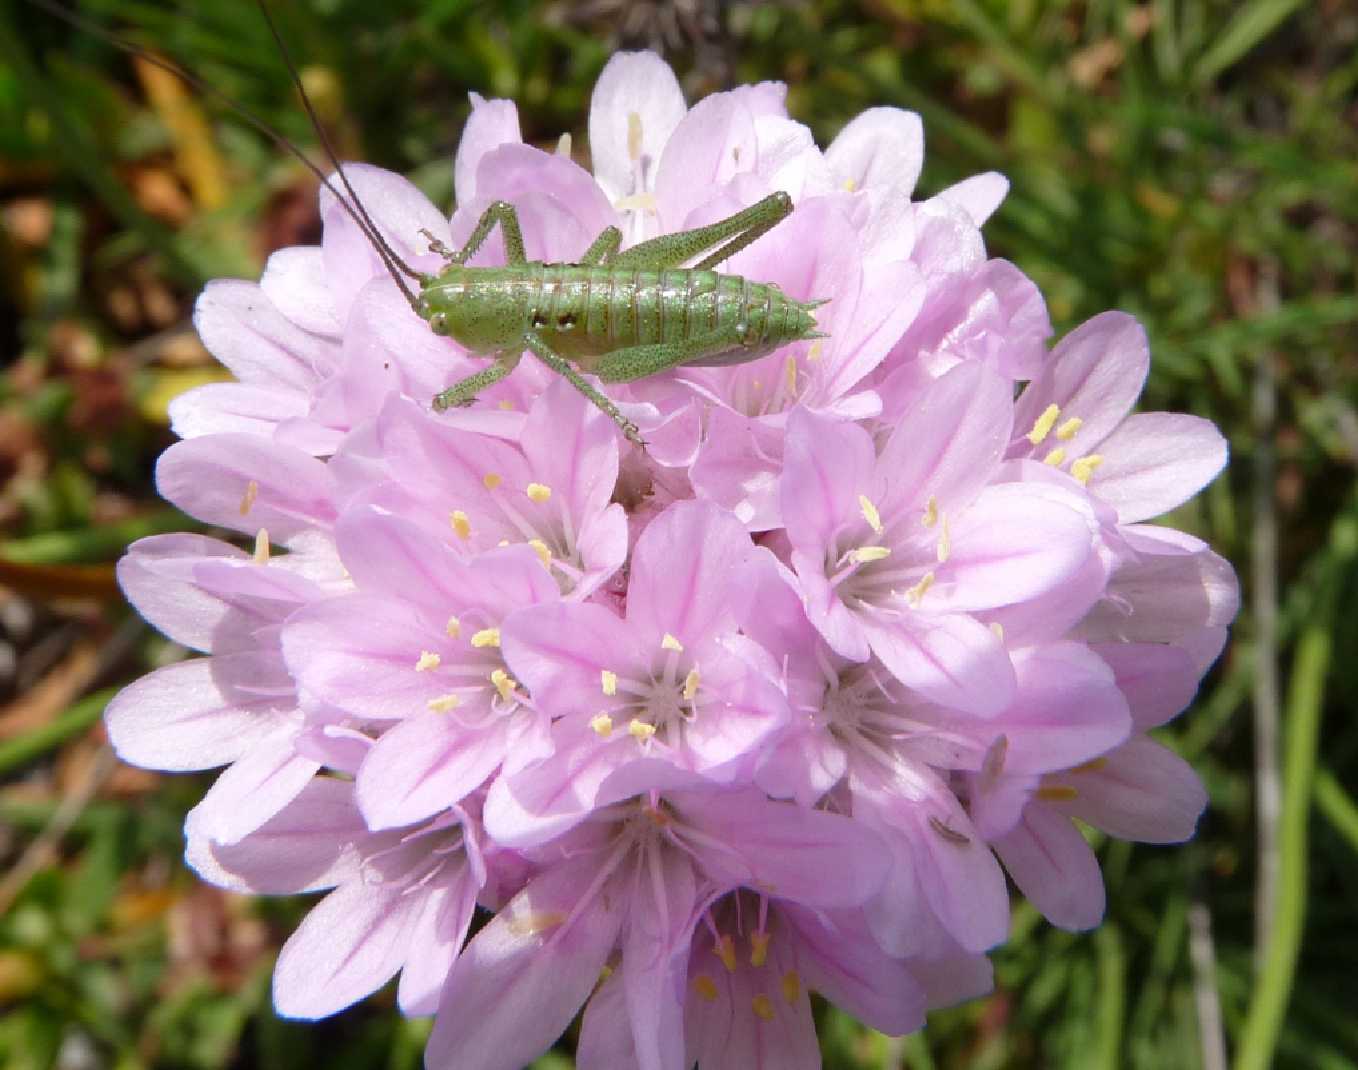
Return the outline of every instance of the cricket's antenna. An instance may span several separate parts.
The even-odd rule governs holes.
[[[335,169],[353,204],[368,226],[370,234],[383,249],[392,262],[405,274],[411,278],[419,280],[421,275],[404,262],[383,238],[350,182],[341,165],[328,134],[315,109],[294,62],[273,17],[266,0],[257,0],[258,5],[306,111],[318,136],[327,157]]]
[[[61,6],[53,0],[27,0],[33,5],[85,32],[89,33],[120,49],[180,78],[195,89],[225,105],[256,129],[297,158],[335,198],[337,202],[375,247],[389,273],[413,308],[417,299],[402,277],[402,273],[419,280],[420,275],[398,258],[383,239],[359,204],[357,210],[321,169],[284,135],[223,92],[168,60],[110,31],[101,25]],[[347,189],[350,185],[341,168],[336,165]],[[317,124],[317,129],[323,139],[325,134]]]

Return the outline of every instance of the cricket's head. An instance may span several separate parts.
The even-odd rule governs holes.
[[[440,274],[422,287],[414,306],[416,313],[428,321],[433,333],[451,337],[473,353],[490,353],[506,348],[524,331],[522,300],[511,280],[497,278],[497,269],[463,267],[449,264]]]

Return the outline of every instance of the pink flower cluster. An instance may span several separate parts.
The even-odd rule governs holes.
[[[393,247],[425,271],[440,267],[421,231],[456,246],[492,199],[516,204],[531,258],[572,262],[605,226],[620,225],[628,243],[713,221],[780,189],[793,196],[794,214],[723,268],[823,304],[818,338],[737,367],[686,368],[609,391],[649,442],[643,452],[569,385],[530,360],[471,408],[437,416],[428,399],[483,363],[415,317],[361,232],[327,195],[323,245],[274,253],[260,283],[214,282],[197,304],[201,337],[239,381],[191,390],[171,408],[178,441],[158,462],[159,491],[191,516],[254,540],[254,553],[213,537],[174,534],[139,541],[119,565],[127,597],[166,636],[207,656],[163,667],[124,690],[107,711],[109,734],[126,761],[167,771],[226,767],[187,823],[188,860],[207,881],[266,895],[329,890],[281,950],[273,992],[279,1013],[307,1019],[332,1014],[398,975],[402,1011],[435,1016],[428,1067],[515,1070],[547,1049],[584,1007],[577,1058],[581,1068],[800,1068],[820,1065],[808,993],[814,990],[887,1034],[919,1029],[927,1010],[988,991],[987,950],[1004,941],[1010,921],[1005,874],[1056,926],[1092,928],[1105,907],[1099,867],[1078,822],[1117,837],[1164,844],[1189,838],[1206,799],[1195,773],[1147,733],[1184,709],[1221,647],[1238,598],[1231,568],[1194,537],[1143,522],[1187,500],[1222,469],[1226,443],[1207,421],[1177,414],[1129,414],[1149,368],[1145,332],[1126,314],[1104,313],[1047,349],[1050,324],[1035,285],[1009,263],[988,258],[978,229],[1006,192],[1000,175],[979,175],[924,201],[911,199],[923,152],[919,118],[890,108],[864,112],[823,152],[784,109],[784,87],[766,82],[685,105],[675,75],[653,54],[620,54],[606,66],[588,120],[594,171],[521,142],[513,103],[477,98],[455,162],[458,210],[449,222],[402,177],[358,165],[345,169]],[[498,236],[473,263],[502,263]]]

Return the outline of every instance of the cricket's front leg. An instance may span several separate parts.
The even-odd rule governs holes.
[[[483,213],[462,249],[448,257],[451,263],[463,265],[478,251],[487,239],[497,223],[501,226],[503,232],[507,263],[512,266],[526,263],[525,248],[517,213],[513,205],[505,201],[494,201]]]
[[[535,332],[529,330],[524,337],[524,344],[551,369],[564,377],[579,391],[617,424],[627,439],[644,450],[645,442],[641,437],[639,428],[620,411],[614,402],[594,387],[563,357],[554,351],[542,337]]]
[[[463,407],[471,405],[480,393],[502,380],[516,367],[521,357],[521,351],[507,352],[497,354],[493,363],[457,382],[434,397],[431,403],[435,412],[442,412],[454,407]]]

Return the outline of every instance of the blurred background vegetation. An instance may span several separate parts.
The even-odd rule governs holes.
[[[820,1007],[826,1066],[836,1069],[1057,1067],[1358,1067],[1358,589],[1358,288],[1358,8],[1341,0],[1086,0],[807,0],[803,3],[405,0],[277,0],[277,15],[342,153],[405,172],[444,206],[469,90],[517,99],[526,139],[550,146],[567,130],[582,149],[591,82],[614,48],[655,46],[676,66],[691,98],[743,81],[786,80],[790,110],[825,142],[861,108],[886,103],[920,111],[928,136],[925,193],[983,168],[1006,172],[1013,192],[987,230],[992,253],[1014,260],[1043,287],[1059,334],[1107,307],[1131,311],[1147,325],[1156,358],[1144,406],[1195,412],[1215,420],[1232,442],[1231,469],[1174,519],[1236,562],[1247,599],[1227,653],[1167,738],[1202,771],[1213,800],[1195,841],[1182,848],[1102,847],[1110,900],[1105,926],[1090,935],[1061,934],[1019,905],[1011,942],[995,954],[997,989],[991,998],[933,1016],[923,1035],[892,1042]],[[242,900],[198,884],[180,863],[182,817],[207,782],[119,767],[102,738],[98,714],[116,686],[183,653],[151,633],[120,603],[111,565],[132,538],[194,525],[156,500],[149,472],[167,442],[166,401],[188,386],[221,376],[188,323],[195,292],[212,276],[256,276],[270,249],[317,239],[314,181],[248,125],[179,82],[18,0],[0,3],[0,895],[0,1066],[13,1069],[418,1068],[427,1023],[401,1021],[389,990],[319,1027],[278,1021],[267,997],[272,956],[306,904]],[[179,62],[313,151],[316,143],[257,10],[239,0],[84,0],[82,13]],[[537,1069],[570,1067],[569,1037]]]

